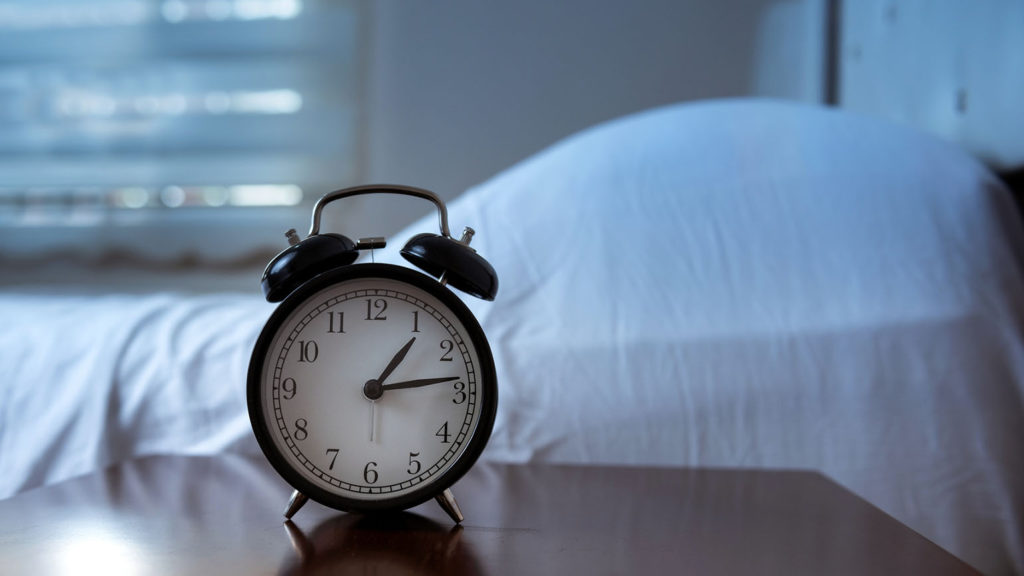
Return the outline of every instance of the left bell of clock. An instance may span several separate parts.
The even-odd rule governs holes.
[[[343,235],[334,233],[327,233],[312,235],[300,241],[294,230],[289,230],[286,235],[291,245],[275,257],[267,266],[261,280],[261,286],[268,302],[279,302],[300,285],[317,275],[330,269],[351,264],[358,258],[358,249],[355,242]]]

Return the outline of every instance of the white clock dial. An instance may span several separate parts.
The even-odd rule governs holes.
[[[480,423],[486,388],[482,383],[480,354],[463,322],[441,299],[418,286],[392,278],[358,277],[335,283],[312,294],[292,310],[277,327],[264,356],[259,386],[264,429],[286,465],[319,489],[349,500],[370,501],[398,498],[431,485],[461,459]]]

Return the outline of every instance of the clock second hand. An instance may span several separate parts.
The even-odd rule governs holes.
[[[368,380],[362,387],[362,391],[365,398],[370,401],[371,406],[370,429],[370,442],[374,442],[375,432],[375,401],[380,398],[383,393],[383,383],[398,366],[405,357],[415,342],[416,338],[412,337],[393,357],[377,379]]]
[[[370,400],[371,407],[370,430],[370,442],[374,442],[375,420],[375,401]]]

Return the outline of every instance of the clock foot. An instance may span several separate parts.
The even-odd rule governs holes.
[[[435,499],[445,512],[457,523],[460,523],[465,519],[452,493],[449,489],[445,489],[443,493],[435,497]]]
[[[290,499],[287,507],[284,513],[284,517],[289,519],[308,501],[308,497],[296,490],[293,493]]]

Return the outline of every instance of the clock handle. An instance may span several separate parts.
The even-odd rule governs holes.
[[[296,245],[294,234],[288,240],[294,244],[289,250],[296,252],[306,244],[314,241],[319,237],[321,218],[324,207],[331,202],[353,196],[378,193],[403,195],[424,199],[433,203],[438,210],[441,234],[420,233],[410,239],[400,253],[405,259],[425,272],[461,291],[488,301],[494,300],[498,287],[497,276],[492,266],[473,249],[467,245],[474,232],[468,227],[461,239],[452,238],[449,227],[446,204],[435,193],[421,188],[397,185],[366,185],[337,190],[323,195],[314,206],[309,236]],[[290,268],[286,270],[288,279],[297,281],[295,286],[287,285],[288,290],[279,287],[280,281],[266,280],[269,274],[265,272],[264,291],[270,301],[277,301],[269,297],[285,296],[300,283],[312,275],[292,275]],[[342,250],[339,257],[352,258],[339,264],[346,265],[355,260],[354,252],[365,247],[362,241],[358,244],[352,243],[351,249]],[[291,263],[287,258],[281,263],[276,262],[286,254],[282,252],[267,269],[275,272]]]
[[[435,497],[436,501],[449,516],[458,524],[464,520],[464,517],[450,489],[445,489],[443,492]]]
[[[366,194],[386,193],[410,196],[427,200],[433,203],[437,209],[439,214],[440,228],[442,235],[447,238],[451,238],[448,222],[446,206],[439,196],[432,192],[424,189],[414,187],[397,185],[367,185],[338,190],[327,193],[318,200],[314,207],[309,237],[319,234],[321,215],[322,210],[328,203],[348,197]]]

